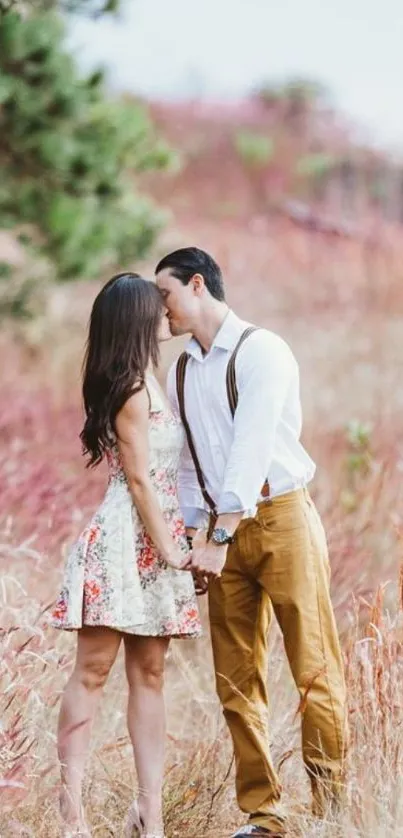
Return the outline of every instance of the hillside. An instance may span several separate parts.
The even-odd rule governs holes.
[[[339,827],[331,819],[319,825],[310,815],[307,781],[302,770],[299,737],[300,707],[277,631],[273,631],[270,655],[270,686],[273,753],[291,814],[289,838],[401,838],[403,757],[401,745],[403,673],[402,626],[403,449],[403,314],[401,220],[401,172],[398,164],[353,143],[354,134],[329,108],[315,104],[294,109],[266,92],[265,100],[232,105],[153,104],[149,107],[160,130],[181,154],[180,170],[132,178],[170,212],[167,226],[150,256],[132,267],[152,278],[157,258],[177,245],[196,244],[211,251],[223,268],[230,304],[244,317],[281,333],[293,348],[300,365],[304,417],[303,440],[318,466],[312,491],[327,531],[333,573],[332,592],[345,658],[351,732],[346,805]],[[57,810],[58,772],[55,739],[59,698],[74,660],[74,638],[46,628],[45,614],[56,595],[66,551],[103,495],[106,470],[85,471],[78,436],[82,424],[80,369],[90,306],[104,276],[93,281],[46,287],[45,300],[35,321],[4,326],[1,337],[0,474],[1,651],[0,670],[0,838],[56,838],[59,834]],[[200,643],[174,644],[167,661],[168,742],[165,811],[168,838],[226,838],[242,821],[234,802],[231,749],[214,692],[206,607],[202,604],[205,637]],[[125,720],[126,685],[120,660],[109,682],[95,726],[91,759],[86,776],[85,805],[95,836],[119,838],[135,780]],[[183,344],[172,340],[164,353],[160,379]],[[8,232],[0,238],[0,248],[18,262],[20,254]]]

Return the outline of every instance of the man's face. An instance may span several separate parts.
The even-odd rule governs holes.
[[[168,317],[170,328],[172,335],[177,336],[192,332],[195,319],[199,311],[199,293],[192,278],[186,286],[178,279],[171,275],[171,269],[167,268],[159,272],[156,277],[156,282],[162,296],[164,304],[168,312]]]

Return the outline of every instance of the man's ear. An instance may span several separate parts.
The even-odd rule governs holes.
[[[197,295],[200,296],[203,291],[205,287],[205,283],[204,278],[202,274],[197,273],[193,275],[192,279],[193,287]]]

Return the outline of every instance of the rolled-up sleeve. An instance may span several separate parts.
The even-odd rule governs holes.
[[[254,515],[259,494],[268,474],[273,455],[278,426],[290,386],[295,376],[298,376],[298,365],[288,345],[278,336],[261,330],[257,332],[248,339],[240,350],[236,362],[236,379],[239,398],[234,420],[234,434],[218,504],[218,513],[243,512],[245,517]]]
[[[190,451],[185,438],[180,457],[178,476],[178,488],[179,502],[186,527],[191,527],[196,529],[204,527],[207,523],[209,515],[205,505],[198,481],[196,472]],[[172,411],[177,418],[180,418],[179,406],[178,402],[176,384],[176,363],[171,366],[168,374],[167,385],[167,392]]]

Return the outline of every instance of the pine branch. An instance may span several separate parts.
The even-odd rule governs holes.
[[[41,12],[55,9],[67,14],[83,14],[96,19],[105,14],[114,14],[118,12],[121,4],[120,0],[0,0],[0,14],[5,14],[14,9],[18,11],[24,11],[28,10]]]

